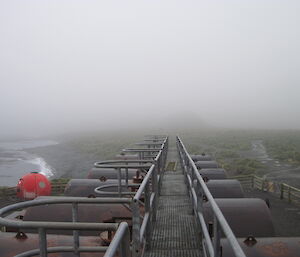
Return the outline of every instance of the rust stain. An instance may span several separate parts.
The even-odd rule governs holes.
[[[289,250],[288,251],[288,246],[286,243],[280,242],[275,242],[270,244],[266,244],[264,245],[259,247],[266,256],[275,257],[284,257],[288,256]]]

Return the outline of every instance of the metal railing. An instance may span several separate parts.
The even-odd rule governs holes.
[[[130,244],[128,233],[129,233],[128,224],[124,222],[120,224],[116,223],[94,223],[78,222],[78,204],[102,204],[104,203],[108,204],[129,203],[131,200],[124,198],[95,198],[73,197],[57,197],[53,198],[49,198],[39,199],[13,204],[0,209],[0,224],[7,227],[14,227],[20,229],[36,229],[39,235],[39,249],[32,250],[16,255],[16,257],[27,257],[37,255],[42,257],[46,257],[48,253],[67,252],[72,252],[79,257],[81,252],[104,252],[109,248],[104,246],[98,246],[88,247],[79,245],[79,231],[116,231],[116,235],[123,234],[122,238],[118,238],[114,239],[121,245],[121,251],[126,252],[126,245]],[[60,222],[26,221],[20,221],[7,219],[3,218],[10,213],[17,210],[35,206],[50,204],[63,204],[72,204],[72,222]],[[47,247],[47,230],[51,229],[73,230],[73,246]],[[120,255],[123,257],[129,257],[129,255]],[[119,231],[120,228],[122,232]]]
[[[194,212],[201,229],[204,238],[203,241],[203,248],[208,256],[213,257],[217,257],[221,256],[221,250],[220,245],[221,233],[223,230],[223,233],[227,239],[233,251],[235,257],[246,257],[237,240],[220,209],[216,203],[214,199],[197,169],[185,147],[179,137],[177,137],[177,146],[180,157],[180,161],[185,174],[193,204]],[[204,218],[202,210],[203,200],[203,196],[206,196],[207,201],[210,203],[212,210],[213,216],[213,238],[211,238],[207,227]]]
[[[285,199],[290,203],[300,204],[300,189],[292,186],[285,183],[275,182],[270,180],[263,177],[260,177],[254,174],[250,174],[246,175],[242,175],[236,176],[231,177],[240,181],[244,188],[252,188],[260,190],[266,192],[268,192],[276,194],[281,199]]]
[[[61,252],[72,252],[79,256],[81,252],[106,252],[104,257],[113,257],[117,252],[122,257],[135,257],[140,256],[146,247],[152,232],[153,222],[155,222],[158,202],[158,197],[160,190],[160,183],[165,165],[168,148],[168,137],[166,137],[162,143],[160,148],[151,149],[150,146],[146,149],[132,149],[129,151],[158,152],[154,160],[120,160],[99,162],[95,163],[95,167],[104,168],[113,168],[118,170],[118,193],[122,193],[122,186],[124,186],[121,177],[121,172],[127,172],[127,176],[125,180],[125,185],[131,186],[128,182],[128,168],[144,169],[148,170],[142,182],[135,193],[133,197],[88,198],[80,197],[60,197],[40,199],[18,203],[0,209],[0,225],[17,228],[24,228],[37,229],[39,236],[39,249],[28,251],[16,256],[21,257],[33,256],[38,254],[43,257],[46,257],[48,253]],[[86,204],[88,203],[101,204],[106,203],[125,204],[129,206],[132,212],[132,240],[130,243],[130,235],[127,223],[88,223],[78,222],[78,204]],[[5,218],[7,214],[17,210],[39,205],[52,204],[57,204],[59,203],[67,203],[72,204],[72,222],[41,222],[12,220]],[[114,238],[108,247],[85,247],[79,245],[79,230],[115,231]],[[73,230],[73,246],[47,247],[47,229],[54,229]],[[141,210],[143,210],[144,216],[142,216]],[[121,194],[118,196],[125,196]]]
[[[144,178],[137,191],[134,195],[130,204],[130,206],[132,213],[132,242],[131,253],[133,257],[140,256],[148,246],[152,232],[153,224],[156,220],[158,201],[162,178],[167,156],[168,146],[168,137],[164,138],[163,142],[158,145],[155,143],[156,148],[151,148],[157,139],[155,136],[154,139],[148,139],[146,143],[140,143],[148,148],[135,148],[123,149],[123,152],[131,152],[138,153],[140,159],[136,160],[108,161],[95,163],[94,167],[103,168],[115,168],[118,172],[118,192],[121,195],[128,195],[128,192],[122,192],[122,186],[124,186],[121,180],[121,172],[126,172],[125,186],[131,186],[128,182],[128,169],[133,168],[149,168]],[[152,154],[157,152],[157,154],[153,161],[146,159],[147,155],[145,154]],[[95,193],[101,193],[102,186],[95,189]],[[113,257],[117,248],[115,246],[115,251],[111,251],[109,256]],[[144,216],[141,215],[141,209],[144,209]],[[152,166],[148,166],[150,162]],[[143,197],[143,202],[141,201]]]

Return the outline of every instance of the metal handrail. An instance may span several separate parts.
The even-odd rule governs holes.
[[[113,184],[106,184],[95,188],[94,191],[96,193],[100,195],[103,194],[108,195],[112,195],[112,196],[121,194],[122,195],[135,195],[136,193],[137,192],[132,192],[128,191],[122,192],[104,191],[103,189],[115,187],[119,187],[120,185],[115,183],[111,183]],[[121,188],[122,187],[127,187],[136,188],[140,186],[142,184],[121,184]]]
[[[188,181],[189,187],[193,200],[194,211],[197,216],[201,226],[205,241],[209,256],[213,257],[220,256],[220,247],[221,229],[233,250],[234,255],[237,257],[246,257],[246,256],[238,242],[237,239],[232,231],[225,218],[206,185],[197,168],[191,158],[184,145],[179,137],[177,137],[177,145],[179,153],[182,166]],[[204,218],[202,211],[203,197],[203,193],[211,206],[214,218],[213,228],[214,230],[214,235],[213,240],[210,238]],[[194,184],[194,178],[197,182],[196,191]]]
[[[142,141],[149,142],[164,142],[164,139],[145,139]]]
[[[114,257],[118,250],[119,252],[120,250],[120,256],[125,257],[130,256],[130,232],[128,226],[129,225],[125,222],[121,222],[118,229],[115,234],[113,239],[105,253],[104,257]]]
[[[107,165],[111,164],[123,166],[126,165],[133,163],[151,163],[155,162],[153,160],[145,159],[138,159],[134,160],[130,159],[125,159],[127,160],[109,160],[96,162],[94,165],[95,167],[99,166],[99,168],[103,166],[101,165]]]
[[[155,148],[158,147],[160,147],[163,143],[164,142],[159,143],[155,142],[137,142],[139,143],[135,143],[135,145],[144,146],[148,146],[150,148],[151,146]]]
[[[99,168],[113,168],[117,170],[118,182],[118,193],[120,197],[122,194],[122,182],[121,173],[125,171],[125,182],[127,186],[129,182],[128,171],[128,169],[139,169],[143,170],[148,169],[153,165],[154,161],[152,160],[139,159],[137,160],[112,160],[102,161],[94,163],[94,167]],[[97,190],[96,193],[98,193]]]
[[[94,167],[99,168],[116,168],[114,169],[123,168],[146,169],[150,168],[153,162],[152,160],[146,159],[148,160],[142,159],[139,159],[135,160],[114,160],[102,161],[94,163]]]
[[[119,227],[119,223],[96,223],[78,222],[78,204],[90,204],[109,203],[113,204],[122,203],[131,203],[130,199],[126,198],[95,198],[73,197],[43,197],[39,199],[23,202],[10,205],[0,209],[0,224],[4,226],[14,227],[19,229],[22,228],[30,228],[37,229],[39,234],[39,249],[32,250],[16,255],[16,257],[22,257],[33,256],[38,254],[43,257],[46,257],[48,253],[63,252],[73,252],[77,253],[84,252],[105,252],[108,247],[85,247],[79,246],[79,230],[100,231],[117,231]],[[3,217],[13,211],[29,207],[50,204],[60,204],[62,203],[67,203],[72,204],[72,222],[26,221],[20,221],[7,219]],[[47,247],[46,229],[54,229],[73,230],[73,246]],[[118,240],[127,240],[127,238],[122,238]],[[125,243],[129,244],[129,240]]]
[[[137,167],[136,163],[141,166],[148,164],[148,170],[140,186],[134,196],[130,205],[132,212],[132,237],[133,241],[132,248],[132,256],[139,256],[141,246],[148,247],[145,243],[149,243],[153,225],[151,223],[156,221],[156,216],[158,201],[158,197],[160,190],[160,186],[162,179],[162,171],[165,165],[168,147],[168,137],[165,137],[163,142],[159,148],[131,148],[121,150],[124,152],[135,152],[139,153],[140,160],[121,160],[97,162],[94,166],[99,168],[103,167],[108,168],[116,168],[118,171],[118,190],[119,196],[124,195],[122,191],[121,174],[123,168],[133,168]],[[142,223],[140,220],[140,210],[139,205],[142,194],[144,197],[144,215]],[[144,153],[148,153],[151,152],[157,152],[156,157],[151,161],[144,159]],[[128,185],[128,179],[125,184]]]
[[[161,148],[126,148],[121,151],[125,152],[158,152],[162,150],[162,146]]]
[[[133,233],[132,234],[133,239],[132,252],[132,256],[139,256],[141,246],[145,249],[147,248],[150,241],[150,237],[152,233],[152,229],[153,227],[152,222],[156,222],[156,216],[158,201],[158,197],[160,190],[160,185],[162,180],[163,172],[162,172],[165,165],[168,147],[168,137],[166,137],[163,144],[156,157],[153,164],[148,171],[136,193],[133,199],[131,206],[133,215],[132,228]],[[139,207],[140,199],[143,194],[144,198],[144,218],[141,224],[140,217],[140,209]]]
[[[116,223],[86,223],[78,222],[78,204],[95,203],[117,203],[128,204],[132,211],[132,242],[131,257],[141,256],[141,247],[146,246],[145,242],[149,242],[150,237],[152,230],[152,224],[156,219],[156,214],[161,180],[163,173],[163,168],[165,165],[168,147],[168,138],[166,137],[160,149],[154,149],[158,153],[153,161],[145,160],[118,160],[99,162],[95,163],[95,167],[111,167],[115,168],[121,172],[122,167],[128,170],[134,163],[138,163],[142,165],[148,163],[147,167],[150,167],[139,188],[133,198],[117,198],[113,197],[109,198],[95,198],[73,197],[42,197],[39,199],[23,202],[8,206],[0,209],[0,225],[21,228],[30,228],[37,229],[39,233],[39,241],[40,239],[39,249],[31,250],[18,255],[18,257],[25,257],[39,254],[43,257],[47,257],[47,253],[62,252],[73,252],[78,254],[81,252],[101,252],[106,251],[105,256],[114,256],[117,248],[121,249],[119,255],[125,257],[129,257],[130,236],[128,236],[128,228],[124,225],[120,226]],[[10,220],[3,217],[10,212],[28,207],[49,204],[56,204],[58,203],[68,203],[72,204],[72,222],[46,222],[24,221]],[[106,230],[117,231],[109,247],[85,247],[79,246],[79,230]],[[73,230],[73,246],[47,247],[47,242],[46,233],[47,229],[58,229]],[[145,213],[141,224],[140,204],[144,207]],[[145,197],[143,205],[140,200],[142,195]]]

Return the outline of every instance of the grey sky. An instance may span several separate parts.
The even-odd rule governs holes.
[[[139,124],[149,122],[154,126],[163,126],[160,121],[165,118],[180,120],[181,115],[187,115],[208,124],[219,126],[251,128],[300,128],[300,110],[299,105],[300,83],[300,27],[300,1],[281,0],[191,1],[77,1],[51,0],[23,1],[1,0],[0,5],[0,108],[1,133],[23,133],[45,131],[66,131],[71,128],[101,128],[121,126],[120,122]],[[141,117],[148,114],[148,118]]]

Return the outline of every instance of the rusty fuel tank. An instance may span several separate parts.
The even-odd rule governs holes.
[[[199,161],[195,162],[196,167],[199,169],[215,168],[218,168],[218,163],[215,161]]]
[[[226,179],[227,177],[226,171],[224,169],[220,168],[209,168],[207,169],[203,169],[199,170],[199,172],[203,179],[212,180],[222,179]]]
[[[39,248],[39,236],[36,234],[26,233],[8,233],[0,232],[0,257],[11,257],[24,252],[35,249]],[[72,246],[73,242],[73,237],[64,235],[51,235],[47,234],[47,244],[49,247],[60,246]],[[80,237],[80,246],[100,246],[104,244],[100,237]],[[52,253],[47,255],[50,257],[72,257],[79,256],[72,253]],[[94,253],[81,253],[80,256],[85,257],[100,257],[104,256],[104,253]]]
[[[281,237],[261,238],[249,237],[247,238],[238,238],[238,241],[242,249],[247,257],[300,257],[300,237]],[[231,246],[228,243],[227,239],[221,239],[221,247],[222,257],[230,257],[234,256]]]
[[[68,183],[65,188],[64,194],[65,196],[82,197],[111,197],[112,195],[108,193],[109,194],[99,194],[95,193],[95,188],[102,186],[109,185],[118,185],[118,180],[109,179],[105,181],[102,181],[98,179],[71,179]],[[117,192],[119,187],[115,186],[111,187],[103,188],[102,192],[103,191],[112,192]],[[130,188],[126,186],[122,186],[122,192],[131,192]],[[129,181],[130,184],[133,181]]]
[[[230,199],[220,199],[215,199],[215,200],[236,237],[247,237],[251,235],[255,237],[270,237],[275,236],[275,233],[272,221],[270,212],[265,202],[261,199],[252,198]],[[209,231],[212,231],[213,217],[212,210],[209,202],[203,203],[203,214]]]
[[[120,153],[122,154],[118,154],[115,156],[117,160],[137,160],[139,159],[139,155],[137,154],[130,154]]]
[[[202,154],[200,155],[190,155],[191,159],[195,162],[200,161],[211,161],[213,160],[211,156],[206,154]]]
[[[87,178],[90,179],[99,179],[103,181],[105,181],[108,179],[117,179],[118,177],[118,172],[116,169],[112,168],[92,168],[88,173]],[[142,174],[144,172],[140,172],[136,169],[128,169],[128,178],[131,179],[138,174]],[[123,168],[121,172],[121,179],[126,179],[126,173]]]
[[[108,222],[114,223],[115,222],[126,221],[131,226],[132,213],[128,206],[124,204],[78,204],[78,221],[81,222],[103,223]],[[51,204],[45,205],[30,207],[24,212],[23,221],[38,221],[61,222],[72,222],[72,206],[69,204]],[[99,235],[99,231],[82,231],[79,235],[90,236],[95,236]],[[72,234],[72,231],[50,230],[46,233],[57,234],[63,234],[67,235]],[[36,232],[36,230],[23,230],[26,232]],[[9,231],[9,228],[6,229]]]
[[[207,180],[206,184],[211,193],[214,198],[242,198],[244,197],[244,193],[241,184],[238,180],[232,179],[225,179],[223,180]]]

